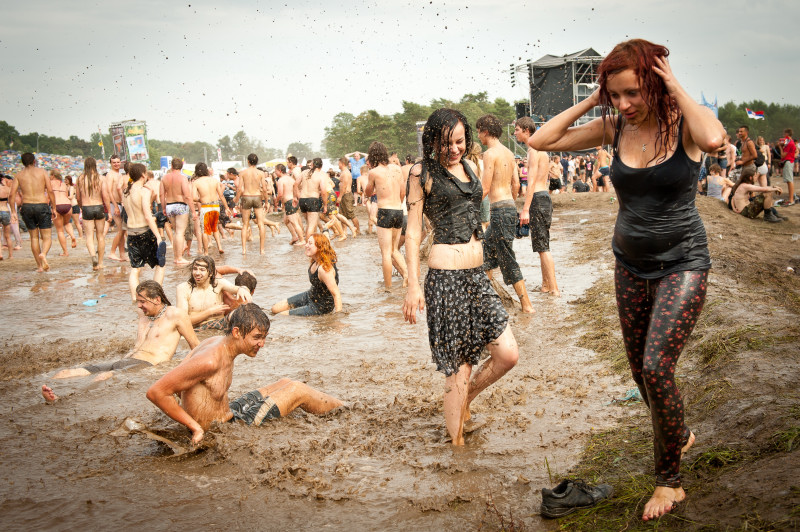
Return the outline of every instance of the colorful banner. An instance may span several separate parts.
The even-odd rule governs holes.
[[[130,162],[140,162],[147,163],[149,159],[146,144],[146,133],[145,124],[141,123],[124,126],[125,134],[125,138],[127,146],[129,158]]]
[[[120,157],[123,162],[127,160],[127,147],[124,138],[124,130],[122,126],[113,126],[109,128],[112,139],[114,151],[114,154]]]
[[[764,117],[764,112],[762,111],[754,111],[748,108],[745,108],[747,114],[749,118],[758,120],[762,120],[766,117]]]

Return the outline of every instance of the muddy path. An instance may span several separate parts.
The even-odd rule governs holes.
[[[541,281],[540,267],[527,239],[516,241],[515,248],[537,314],[529,317],[511,309],[512,328],[520,346],[520,364],[473,403],[476,425],[462,450],[446,444],[442,407],[443,377],[431,362],[424,319],[416,325],[404,324],[400,310],[404,290],[383,293],[377,241],[373,235],[336,244],[345,314],[315,318],[275,317],[267,344],[255,359],[237,359],[231,397],[284,377],[300,380],[348,401],[352,408],[335,415],[319,417],[299,412],[263,427],[217,426],[199,451],[175,457],[169,447],[142,435],[118,430],[127,417],[138,419],[154,432],[188,448],[188,432],[158,412],[144,397],[147,387],[186,355],[184,343],[173,361],[159,367],[117,374],[106,382],[52,380],[55,370],[94,360],[108,360],[125,352],[135,336],[135,316],[127,291],[127,265],[110,265],[102,274],[90,273],[85,250],[80,248],[68,259],[52,259],[53,271],[45,275],[33,274],[25,249],[11,263],[0,263],[5,318],[1,338],[0,396],[5,414],[0,421],[0,502],[0,513],[7,528],[67,529],[141,526],[158,530],[195,527],[241,529],[473,529],[513,520],[531,530],[550,530],[554,525],[539,519],[540,488],[555,485],[577,461],[590,435],[611,427],[630,412],[608,404],[632,385],[595,360],[593,351],[576,346],[589,316],[575,316],[576,303],[597,280],[610,277],[607,240],[595,254],[577,250],[576,241],[609,230],[617,207],[607,195],[574,203],[565,198],[557,203],[551,244],[563,297],[557,299],[535,292]],[[266,256],[241,255],[237,240],[228,238],[223,263],[252,268],[259,282],[253,300],[264,307],[307,288],[306,259],[300,250],[289,246],[285,228],[279,237],[268,240]],[[169,297],[189,273],[168,269],[164,285]],[[55,405],[44,405],[37,390],[46,382],[62,397]],[[96,298],[96,306],[82,305]]]

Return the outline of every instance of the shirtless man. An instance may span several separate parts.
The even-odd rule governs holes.
[[[190,208],[189,204],[192,200],[192,193],[188,179],[181,171],[184,162],[178,158],[173,158],[171,162],[171,170],[161,178],[160,194],[164,214],[167,216],[174,231],[173,252],[175,264],[182,265],[188,264],[191,262],[182,258],[186,243],[185,233],[189,223]]]
[[[277,184],[278,188],[277,195],[277,200],[284,206],[284,222],[288,229],[292,237],[290,245],[302,245],[306,242],[303,238],[303,230],[299,220],[298,207],[294,205],[294,187],[295,181],[292,175],[286,173],[286,167],[282,164],[278,164],[275,169],[276,174],[278,178]],[[292,164],[290,160],[289,164]]]
[[[378,241],[381,253],[384,284],[387,290],[392,288],[392,266],[401,274],[403,280],[402,287],[408,287],[408,273],[405,260],[399,249],[399,242],[403,225],[403,200],[405,196],[405,182],[402,170],[399,165],[389,163],[388,152],[386,148],[382,143],[375,141],[370,146],[368,152],[368,158],[371,168],[368,174],[368,181],[365,191],[366,196],[377,195],[377,231]]]
[[[153,203],[151,207],[153,215],[155,218],[157,227],[162,238],[162,240],[172,242],[173,237],[171,229],[168,225],[168,218],[163,214],[162,210],[160,194],[160,182],[156,180],[153,172],[148,170],[145,175],[145,182],[144,186],[150,190]],[[165,234],[167,238],[164,240]]]
[[[109,259],[120,262],[126,262],[128,259],[125,255],[124,245],[126,236],[122,215],[122,190],[125,179],[119,172],[121,161],[119,156],[115,154],[111,156],[109,161],[111,169],[103,178],[106,182],[108,192],[110,196],[110,203],[109,218],[106,222],[104,230],[104,234],[108,234],[112,217],[117,231],[112,243],[111,249],[108,255]]]
[[[136,289],[139,284],[140,269],[146,264],[154,269],[154,280],[160,284],[163,282],[166,253],[166,243],[162,241],[155,219],[152,214],[152,199],[150,190],[144,186],[146,167],[140,163],[130,164],[128,185],[123,192],[123,204],[127,217],[128,233],[127,240],[128,254],[131,266],[131,271],[129,275],[129,285],[133,302],[137,301]]]
[[[22,194],[22,204],[18,212],[29,232],[31,250],[37,265],[37,272],[49,271],[50,267],[46,259],[51,246],[51,230],[56,213],[55,196],[53,192],[48,173],[44,170],[36,166],[36,157],[31,153],[23,153],[21,159],[24,169],[16,174],[12,182],[9,198],[15,198],[19,189]],[[11,209],[11,224],[18,221],[17,213]]]
[[[214,260],[205,254],[197,257],[192,261],[191,276],[188,281],[177,285],[177,306],[188,313],[193,327],[198,330],[215,329],[225,329],[225,311],[229,309],[228,305],[224,304],[222,292],[227,292],[245,303],[251,302],[251,294],[245,286],[238,287],[224,279],[218,279]]]
[[[181,337],[185,339],[191,349],[195,348],[199,343],[186,312],[171,305],[164,292],[162,286],[154,281],[143,281],[136,289],[136,305],[140,309],[136,342],[132,350],[121,359],[113,362],[62,370],[55,374],[54,378],[59,379],[96,374],[95,381],[105,380],[112,376],[113,371],[127,369],[139,366],[153,366],[169,360],[174,356]],[[51,388],[42,385],[42,394],[49,403],[57,398]]]
[[[228,393],[233,377],[234,360],[241,353],[253,358],[263,346],[270,327],[269,318],[256,304],[247,304],[240,307],[233,313],[225,335],[209,338],[192,351],[187,359],[155,383],[147,392],[147,398],[171,418],[186,426],[192,433],[191,442],[196,445],[200,443],[212,422],[243,421],[247,424],[259,426],[265,421],[285,416],[299,407],[308,412],[320,415],[342,406],[342,401],[299,382],[284,379],[246,394],[228,404]],[[172,395],[179,393],[182,398],[179,404]]]
[[[321,158],[314,158],[312,164],[310,172],[301,173],[300,180],[295,182],[293,193],[301,212],[305,215],[306,221],[306,233],[304,239],[307,241],[316,230],[320,212],[327,212],[327,205],[328,197],[325,191],[323,181],[322,162]]]
[[[533,251],[539,254],[542,274],[542,284],[541,291],[556,296],[560,295],[556,281],[554,263],[552,256],[549,250],[550,236],[549,232],[552,219],[553,207],[549,192],[549,159],[546,153],[535,150],[529,146],[528,151],[528,187],[523,208],[520,214],[520,223],[524,225],[530,223],[530,233]],[[527,143],[537,128],[530,117],[522,117],[516,121],[515,132],[515,138],[520,142]]]
[[[198,163],[195,167],[195,174],[199,177],[192,182],[193,199],[200,204],[200,212],[202,231],[202,254],[208,254],[209,244],[209,235],[213,235],[220,254],[224,254],[218,229],[220,209],[224,209],[228,216],[233,216],[225,201],[223,187],[221,181],[209,175],[208,166],[204,163]]]
[[[261,201],[267,197],[264,172],[256,168],[259,159],[256,154],[250,153],[247,158],[249,167],[239,173],[236,196],[233,201],[238,202],[241,197],[240,209],[242,216],[242,254],[246,255],[247,232],[249,228],[251,211],[255,210],[257,227],[259,231],[260,245],[260,254],[265,254],[265,246],[266,230],[264,218],[265,214]]]
[[[338,166],[340,171],[340,183],[339,187],[340,193],[339,204],[339,213],[342,218],[349,221],[352,225],[351,229],[353,236],[361,234],[360,229],[359,222],[355,212],[355,198],[353,192],[353,177],[349,169],[349,160],[345,157],[341,157],[338,162]]]
[[[605,192],[609,191],[610,167],[610,154],[601,146],[596,146],[596,154],[595,171],[592,176],[593,191],[598,192]]]
[[[490,203],[490,224],[484,238],[484,267],[491,279],[493,268],[500,267],[505,284],[512,285],[519,298],[523,312],[534,313],[513,248],[519,216],[517,212],[515,202],[519,189],[519,176],[513,153],[498,140],[502,134],[502,124],[494,115],[488,114],[480,117],[476,123],[479,141],[488,148],[483,154],[483,169],[481,177],[484,198],[488,195]]]

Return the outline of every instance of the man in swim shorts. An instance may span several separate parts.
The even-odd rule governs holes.
[[[212,422],[227,422],[240,421],[246,424],[260,426],[263,422],[287,415],[298,407],[310,413],[321,415],[343,405],[340,400],[297,381],[282,379],[275,383],[247,393],[234,401],[228,402],[228,393],[233,377],[234,361],[241,353],[254,358],[263,346],[270,327],[269,319],[260,307],[250,302],[232,312],[224,336],[217,336],[207,339],[191,352],[183,362],[152,385],[147,392],[147,398],[171,418],[187,427],[192,433],[191,442],[196,445],[200,443]],[[174,399],[173,394],[181,394],[180,404]]]
[[[352,223],[353,236],[361,234],[359,223],[355,210],[355,197],[353,192],[354,184],[353,177],[349,169],[349,160],[345,157],[341,157],[338,162],[338,166],[340,170],[340,180],[339,189],[341,194],[339,200],[339,208],[341,216]]]
[[[119,172],[122,163],[120,158],[117,154],[113,154],[109,160],[111,168],[106,175],[100,178],[106,182],[108,192],[110,196],[110,209],[104,227],[104,235],[107,235],[110,227],[110,223],[113,219],[116,229],[116,234],[112,242],[111,249],[107,257],[108,259],[120,262],[125,262],[128,260],[125,249],[126,239],[126,226],[123,216],[122,207],[123,209],[122,192],[126,179]],[[126,165],[126,173],[130,170]]]
[[[215,262],[212,258],[206,255],[201,255],[192,260],[191,275],[189,280],[177,286],[177,306],[188,313],[193,327],[197,330],[216,329],[224,329],[226,325],[225,313],[230,307],[224,303],[222,293],[224,291],[241,301],[250,302],[251,295],[248,289],[243,286],[238,287],[224,279],[218,279]]]
[[[185,265],[191,262],[182,258],[186,245],[185,233],[189,224],[189,217],[190,211],[189,204],[192,200],[192,194],[190,184],[186,176],[182,173],[183,161],[177,157],[172,159],[170,172],[163,176],[161,180],[160,193],[163,211],[168,218],[174,231],[173,253],[175,264]]]
[[[374,194],[377,198],[377,227],[378,241],[381,254],[384,283],[387,290],[392,287],[392,266],[401,274],[403,281],[402,287],[406,287],[408,282],[408,274],[405,259],[399,250],[399,242],[404,221],[403,204],[406,188],[402,168],[398,165],[389,163],[387,148],[382,143],[375,141],[369,146],[368,157],[371,169],[368,174],[368,181],[365,192],[368,196]]]
[[[608,180],[610,175],[610,156],[606,150],[601,146],[597,146],[596,149],[597,153],[596,158],[596,171],[592,176],[593,188],[594,192],[598,191],[605,192],[609,191],[609,184]]]
[[[14,202],[19,190],[22,195],[22,204],[18,212],[29,232],[31,250],[37,265],[37,272],[41,273],[50,269],[46,257],[51,246],[51,230],[56,211],[55,195],[52,188],[48,174],[45,170],[36,167],[36,157],[31,153],[23,153],[21,159],[24,169],[17,173],[12,181],[11,189],[8,197],[10,202]],[[17,223],[18,219],[16,210],[11,209],[11,224]]]
[[[295,181],[291,174],[287,174],[286,168],[283,164],[279,164],[275,167],[275,171],[277,178],[277,200],[282,203],[284,210],[284,223],[288,228],[292,238],[289,244],[296,245],[303,245],[305,241],[303,237],[304,233],[299,219],[298,208],[294,202],[294,187]]]
[[[554,264],[549,248],[550,238],[549,230],[551,225],[553,208],[549,192],[549,159],[546,153],[535,150],[529,146],[528,151],[528,187],[523,208],[520,214],[520,224],[529,223],[531,240],[533,251],[539,254],[542,274],[542,292],[558,296],[560,295],[556,280]],[[532,136],[536,129],[535,124],[530,117],[522,117],[516,121],[515,130],[515,136],[518,141],[527,143]]]
[[[79,368],[60,370],[53,378],[60,379],[96,374],[95,381],[104,380],[112,376],[112,372],[137,367],[150,367],[169,360],[174,356],[181,337],[185,339],[191,349],[195,348],[199,343],[186,312],[171,305],[160,284],[154,281],[144,281],[136,287],[136,302],[139,312],[136,343],[131,351],[121,359],[111,362],[92,364]],[[53,390],[45,385],[42,389],[42,393],[47,402],[56,400]]]
[[[328,197],[323,183],[322,158],[314,158],[312,162],[310,171],[301,173],[301,178],[294,184],[293,194],[297,201],[301,213],[305,215],[306,223],[306,233],[304,237],[304,241],[317,231],[317,224],[320,212],[327,212],[327,205]]]
[[[251,211],[255,212],[257,225],[259,230],[260,254],[265,254],[266,229],[265,224],[265,213],[262,203],[267,196],[265,175],[263,171],[257,168],[258,158],[256,154],[252,153],[247,156],[248,168],[240,172],[237,187],[237,191],[234,202],[241,200],[240,209],[242,216],[242,230],[241,239],[243,256],[247,251],[246,246],[250,221],[250,215]]]
[[[199,177],[192,182],[193,195],[200,205],[201,226],[203,230],[202,237],[202,250],[204,255],[209,253],[209,235],[213,235],[216,242],[219,253],[224,255],[218,226],[220,209],[224,209],[229,218],[232,214],[225,201],[223,187],[221,181],[211,176],[205,163],[198,163],[195,167],[195,172]]]
[[[534,313],[513,248],[519,218],[515,202],[519,189],[519,176],[513,153],[500,142],[499,138],[502,134],[502,125],[499,119],[493,115],[488,114],[479,118],[476,124],[479,141],[488,148],[483,154],[483,169],[481,177],[484,197],[490,200],[490,224],[484,238],[484,267],[491,279],[491,269],[500,267],[505,284],[513,286],[519,298],[523,312]]]

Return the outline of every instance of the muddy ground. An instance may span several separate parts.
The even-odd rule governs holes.
[[[322,418],[298,412],[264,427],[229,425],[214,428],[201,450],[176,456],[168,445],[119,429],[129,417],[144,423],[153,432],[188,448],[188,432],[158,412],[143,396],[148,386],[186,355],[184,343],[173,361],[159,367],[119,374],[100,384],[83,378],[54,382],[56,369],[124,355],[135,335],[135,315],[127,291],[127,265],[110,264],[103,273],[92,273],[83,242],[67,260],[51,254],[52,272],[38,275],[27,248],[0,264],[4,327],[0,333],[0,397],[6,414],[0,421],[0,514],[7,529],[69,529],[143,526],[152,529],[224,528],[235,529],[527,529],[633,527],[649,488],[644,483],[628,497],[624,489],[634,475],[645,483],[652,469],[650,430],[644,406],[611,403],[635,386],[619,362],[621,350],[610,283],[613,263],[609,243],[617,208],[611,194],[556,195],[552,247],[562,298],[556,299],[536,292],[542,276],[527,239],[514,245],[537,313],[529,317],[510,307],[512,328],[520,345],[520,364],[473,403],[477,427],[462,450],[446,444],[441,404],[443,378],[430,361],[425,322],[404,325],[400,309],[404,290],[383,293],[376,237],[369,236],[337,244],[345,314],[315,318],[275,317],[267,345],[255,359],[237,360],[231,397],[284,377],[300,380],[350,402],[351,410]],[[774,226],[736,216],[704,197],[698,203],[709,234],[714,263],[706,309],[679,368],[690,423],[699,440],[687,459],[693,464],[686,477],[689,502],[661,527],[734,527],[758,523],[789,528],[798,513],[797,444],[791,436],[800,432],[798,392],[798,279],[787,267],[800,271],[800,230],[792,207],[782,210],[793,219]],[[300,250],[289,246],[285,228],[260,257],[254,244],[243,258],[236,240],[228,239],[223,263],[252,268],[260,282],[253,299],[264,307],[307,288],[306,259]],[[569,473],[613,483],[623,497],[581,518],[586,521],[554,522],[539,518],[540,488],[552,486]],[[188,272],[168,269],[164,285],[169,297]],[[62,397],[54,406],[44,404],[37,390],[46,382]]]

